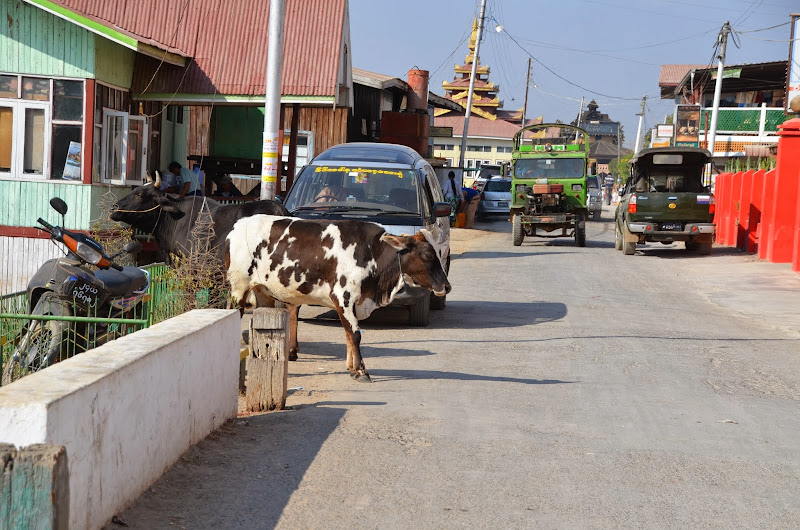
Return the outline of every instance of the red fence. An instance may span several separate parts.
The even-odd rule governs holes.
[[[735,247],[746,252],[757,253],[760,258],[777,263],[791,263],[794,271],[800,272],[800,119],[792,119],[780,126],[776,168],[770,171],[757,170],[717,175],[715,183],[715,194],[716,204],[715,219],[718,244]]]

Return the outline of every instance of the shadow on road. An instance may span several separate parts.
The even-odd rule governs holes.
[[[341,359],[344,367],[344,362],[346,359],[346,345],[344,333],[342,331],[341,342],[305,342],[300,344],[300,353],[311,356]],[[434,355],[433,352],[426,350],[387,348],[376,347],[364,340],[361,344],[361,348],[362,354],[365,359],[377,357],[417,357]]]
[[[693,251],[687,251],[684,247],[682,242],[678,243],[673,243],[669,245],[664,245],[649,243],[645,246],[637,245],[637,254],[664,259],[697,259],[730,256],[741,256],[745,253],[733,247],[713,247],[711,255],[701,255]]]
[[[565,254],[561,252],[556,253],[552,252],[538,252],[534,254],[523,251],[517,252],[510,252],[470,251],[455,255],[452,257],[459,259],[484,259],[507,258],[528,258],[535,255],[542,255]]]
[[[289,411],[250,416],[231,421],[188,450],[160,480],[141,495],[132,507],[120,515],[127,527],[149,528],[231,528],[232,514],[239,514],[239,528],[274,528],[291,496],[298,488],[307,470],[330,435],[338,426],[347,409],[333,407],[334,401],[322,406],[304,405],[299,412]],[[383,403],[364,402],[357,405],[379,405]]]
[[[447,308],[436,321],[435,325],[440,328],[461,329],[474,329],[477,325],[481,328],[498,328],[524,326],[560,320],[567,315],[567,307],[564,303],[542,302],[500,302],[478,300],[474,301],[447,301]]]
[[[571,384],[576,381],[569,381],[542,379],[526,379],[522,378],[490,376],[453,372],[447,372],[432,370],[388,370],[378,369],[369,371],[374,382],[397,380],[450,380],[473,381],[507,382],[534,385],[561,384]]]

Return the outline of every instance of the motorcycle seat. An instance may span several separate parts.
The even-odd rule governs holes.
[[[114,269],[103,269],[99,270],[94,273],[96,278],[102,281],[111,296],[131,296],[133,292],[143,289],[147,284],[147,275],[142,269],[132,266],[124,266],[122,271],[118,271]]]

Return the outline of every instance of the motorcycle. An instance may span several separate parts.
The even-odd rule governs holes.
[[[37,371],[71,356],[104,343],[124,332],[124,323],[107,321],[110,319],[129,319],[138,312],[142,313],[144,302],[150,299],[147,293],[150,280],[148,272],[138,267],[117,265],[113,260],[123,254],[135,254],[143,248],[139,242],[130,242],[120,251],[111,256],[106,255],[101,243],[89,236],[63,228],[67,205],[61,198],[52,198],[49,203],[62,217],[62,226],[53,226],[39,217],[39,229],[49,233],[50,239],[64,245],[67,249],[66,256],[46,261],[30,280],[27,289],[29,315],[49,318],[31,319],[22,327],[13,352],[2,374],[2,384],[6,384],[28,373]],[[57,317],[88,317],[62,319]]]

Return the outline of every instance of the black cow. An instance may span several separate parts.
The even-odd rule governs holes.
[[[136,188],[129,194],[119,200],[112,208],[111,220],[127,223],[136,229],[154,236],[163,260],[169,262],[171,254],[188,253],[192,246],[193,230],[204,200],[207,202],[214,223],[213,227],[215,236],[211,242],[211,246],[216,249],[217,257],[221,264],[225,238],[239,219],[256,214],[289,215],[288,211],[280,204],[272,201],[258,201],[233,204],[223,204],[211,199],[193,196],[180,199],[173,195],[169,195],[160,189],[160,174],[156,171],[156,181]]]
[[[422,231],[414,236],[396,236],[388,234],[379,224],[362,221],[318,221],[266,215],[255,215],[239,220],[227,237],[225,261],[232,296],[243,311],[248,306],[266,305],[275,299],[295,307],[305,303],[335,308],[346,333],[347,343],[347,367],[353,377],[363,381],[370,380],[361,356],[359,320],[367,318],[376,308],[388,305],[404,285],[416,286],[428,289],[443,297],[451,288],[437,253]],[[296,338],[296,320],[292,333]]]

